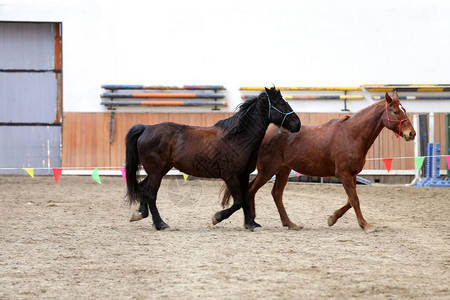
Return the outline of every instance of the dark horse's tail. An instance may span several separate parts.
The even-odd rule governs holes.
[[[226,208],[229,204],[231,196],[231,194],[225,182],[221,188],[220,193],[223,193],[223,196],[221,204],[223,208]]]
[[[139,201],[138,198],[138,187],[137,174],[140,164],[139,155],[137,147],[137,142],[139,138],[146,128],[146,126],[141,124],[135,124],[129,131],[127,135],[125,140],[126,144],[126,171],[127,193],[127,198],[130,205]]]
[[[223,208],[225,208],[229,206],[230,200],[232,195],[226,184],[227,183],[224,183],[220,190],[220,194],[224,193],[223,194],[222,200],[221,204]],[[249,187],[250,189],[255,180],[255,178],[249,182]]]

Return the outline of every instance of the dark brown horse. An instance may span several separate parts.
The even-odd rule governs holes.
[[[402,136],[406,141],[413,140],[416,134],[414,129],[398,99],[397,92],[393,92],[392,98],[386,92],[385,99],[370,106],[349,117],[345,117],[341,119],[333,119],[324,124],[317,126],[302,125],[302,131],[294,134],[278,134],[277,130],[269,127],[259,151],[257,164],[258,174],[250,184],[250,203],[253,216],[255,218],[255,193],[275,174],[276,179],[272,190],[272,194],[281,218],[282,224],[292,229],[301,228],[291,222],[285,210],[282,200],[283,191],[287,183],[289,175],[292,169],[304,175],[322,177],[338,176],[348,196],[348,202],[328,218],[328,225],[332,226],[350,207],[354,208],[359,225],[368,233],[376,229],[366,221],[361,212],[359,201],[356,191],[356,176],[363,168],[367,152],[381,131],[385,127],[391,130],[397,135]],[[227,194],[224,195],[223,204],[227,204]]]
[[[234,203],[230,208],[217,212],[213,217],[213,225],[227,218],[242,207],[244,212],[244,227],[251,230],[261,226],[255,222],[250,211],[248,192],[249,174],[255,170],[258,150],[269,124],[273,123],[292,132],[296,132],[300,130],[301,123],[298,117],[292,110],[290,106],[283,98],[279,90],[266,88],[266,92],[241,104],[238,111],[230,118],[220,121],[211,127],[196,127],[167,122],[149,126],[138,124],[133,126],[128,133],[126,139],[126,164],[127,194],[129,203],[140,202],[139,211],[132,216],[131,221],[137,221],[147,217],[150,210],[155,228],[159,230],[169,227],[161,218],[156,205],[157,193],[163,176],[173,167],[187,174],[199,177],[220,178],[224,180],[234,199]],[[148,175],[144,180],[138,183],[136,174],[141,163]]]

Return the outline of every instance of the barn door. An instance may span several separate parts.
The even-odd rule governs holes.
[[[0,169],[0,174],[24,174],[22,168],[35,168],[35,174],[51,174],[51,168],[61,167],[61,134],[62,112],[62,75],[61,52],[61,25],[53,23],[34,23],[0,22]]]

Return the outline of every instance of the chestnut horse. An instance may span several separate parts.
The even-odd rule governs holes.
[[[328,218],[328,225],[332,226],[348,210],[353,206],[360,227],[368,233],[376,229],[364,219],[361,211],[359,201],[356,191],[356,176],[363,168],[367,152],[381,131],[385,127],[402,137],[407,141],[414,140],[416,133],[400,102],[396,91],[394,91],[391,98],[387,92],[384,99],[358,112],[351,117],[347,116],[341,119],[333,119],[324,124],[317,126],[311,126],[303,125],[301,132],[293,134],[278,134],[277,130],[269,128],[259,150],[257,164],[258,174],[250,184],[250,203],[253,216],[255,218],[255,193],[275,174],[276,178],[272,191],[272,195],[281,218],[282,224],[290,229],[300,228],[290,220],[285,210],[282,200],[283,191],[287,183],[291,169],[308,176],[327,177],[336,176],[340,179],[348,197],[347,203]],[[228,203],[225,194],[222,204]]]
[[[226,183],[234,199],[234,203],[230,208],[217,212],[213,217],[213,225],[227,218],[242,207],[244,212],[244,227],[253,231],[257,227],[261,226],[254,221],[250,210],[248,192],[249,174],[255,170],[258,150],[269,124],[273,123],[292,132],[299,132],[301,125],[300,120],[282,96],[279,90],[274,87],[260,94],[260,95],[241,104],[238,110],[232,117],[218,122],[213,127],[197,127],[167,122],[149,126],[137,124],[132,127],[126,137],[126,167],[127,193],[129,204],[140,202],[139,210],[132,217],[130,221],[137,221],[148,217],[150,208],[154,226],[158,231],[169,227],[162,219],[156,206],[157,193],[163,176],[173,167],[187,174],[199,177],[220,178]],[[138,183],[136,174],[141,163],[148,175],[144,180]]]

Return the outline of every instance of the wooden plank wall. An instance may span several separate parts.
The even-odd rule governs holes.
[[[63,121],[62,146],[62,167],[84,168],[99,167],[111,167],[111,157],[109,141],[109,135],[108,124],[110,115],[105,113],[65,113]]]
[[[62,166],[66,168],[119,167],[123,165],[125,161],[125,147],[124,140],[129,129],[136,123],[149,124],[149,125],[167,121],[198,126],[211,126],[219,120],[227,118],[233,114],[229,113],[192,113],[188,114],[184,113],[117,113],[115,116],[115,131],[114,142],[110,145],[109,138],[109,131],[110,113],[65,113],[63,124]]]
[[[198,126],[211,126],[219,120],[229,117],[232,113],[116,113],[115,118],[115,125],[116,129],[114,143],[109,144],[109,129],[110,113],[64,113],[63,128],[62,167],[67,168],[118,167],[123,166],[125,159],[125,149],[124,140],[127,132],[135,123],[152,124],[168,121]],[[368,153],[365,169],[376,170],[385,170],[382,160],[369,160],[373,158],[414,157],[414,142],[405,142],[402,138],[397,139],[391,131],[384,129]],[[319,125],[333,118],[339,118],[349,114],[314,113],[314,114],[298,113],[303,124]],[[445,114],[435,114],[435,141],[445,145]],[[393,159],[392,170],[414,170],[414,158]],[[441,163],[441,169],[446,169],[446,164],[442,158]],[[411,114],[409,119],[413,119]]]

